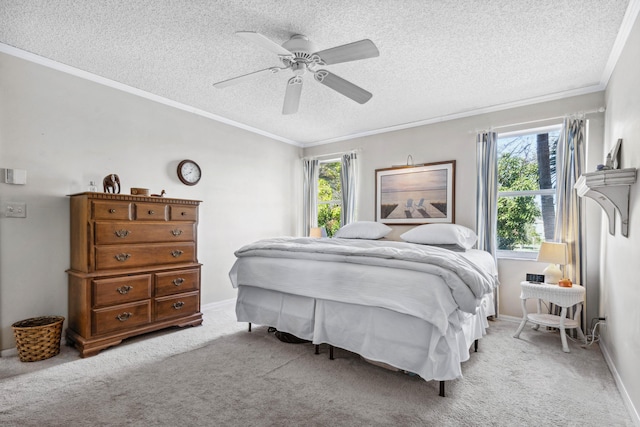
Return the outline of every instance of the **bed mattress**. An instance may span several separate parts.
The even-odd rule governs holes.
[[[482,251],[455,252],[445,249],[401,242],[357,241],[340,239],[278,238],[261,241],[244,247],[235,253],[238,257],[230,273],[232,285],[238,289],[236,312],[239,321],[271,326],[317,344],[325,343],[357,353],[370,360],[387,364],[419,375],[426,380],[449,380],[461,377],[460,363],[468,359],[470,345],[484,334],[488,325],[486,317],[495,313],[493,305],[493,289],[498,284],[494,258]]]

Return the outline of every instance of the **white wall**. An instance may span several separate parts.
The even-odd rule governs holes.
[[[613,236],[604,230],[603,234],[601,275],[602,289],[602,312],[607,318],[607,325],[603,332],[603,347],[623,384],[623,394],[628,397],[636,412],[636,420],[640,419],[637,412],[640,407],[640,371],[638,367],[638,355],[640,351],[640,266],[640,184],[636,182],[630,189],[629,234],[628,239],[620,234],[620,216],[616,214],[616,232]],[[637,20],[634,26],[608,85],[606,92],[607,105],[605,135],[605,153],[609,151],[618,138],[622,138],[622,168],[638,168],[640,164],[640,85],[638,81],[638,70],[640,70],[640,20]]]
[[[525,124],[521,123],[529,122],[597,109],[604,106],[604,91],[586,95],[548,102],[408,129],[304,149],[304,156],[316,156],[360,148],[359,194],[357,220],[375,220],[375,169],[406,164],[408,155],[412,156],[414,163],[426,163],[456,159],[455,217],[456,223],[475,229],[476,159],[475,131],[518,124],[507,129],[511,131],[548,125],[547,121]],[[500,279],[500,314],[521,318],[520,291],[519,283],[524,279],[526,273],[541,273],[547,265],[531,261],[501,259],[498,264]],[[600,159],[603,134],[603,113],[589,115],[589,143],[598,148],[597,158]],[[599,240],[591,246],[595,249],[590,254],[593,265],[598,265]],[[597,316],[598,283],[595,279],[592,288],[595,292],[593,316]],[[599,210],[595,209],[597,233],[599,237]],[[396,236],[407,227],[396,226],[394,232]],[[496,130],[505,132],[507,127]]]
[[[0,200],[27,202],[27,219],[0,218],[0,349],[15,348],[11,323],[34,316],[53,314],[67,316],[67,277],[65,271],[69,264],[69,194],[85,191],[90,180],[95,180],[101,188],[102,178],[110,173],[118,173],[124,194],[132,187],[145,187],[156,193],[165,188],[168,197],[202,200],[198,238],[199,261],[204,264],[202,271],[202,304],[235,297],[228,278],[228,272],[235,258],[232,253],[242,245],[261,237],[296,234],[299,227],[300,181],[301,171],[299,159],[301,149],[232,127],[183,111],[66,74],[4,54],[0,54],[0,168],[27,169],[27,185],[0,184]],[[183,186],[176,177],[177,163],[186,157],[195,160],[203,169],[202,181],[194,187]]]

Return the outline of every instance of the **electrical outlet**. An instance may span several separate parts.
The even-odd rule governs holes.
[[[598,321],[601,327],[602,328],[606,327],[607,323],[607,316],[605,315],[598,318]]]
[[[3,213],[5,217],[10,218],[26,218],[26,203],[22,202],[5,202],[3,205]]]

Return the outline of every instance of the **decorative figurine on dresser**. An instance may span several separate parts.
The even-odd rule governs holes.
[[[109,193],[120,194],[120,182],[119,178],[117,174],[108,174],[103,180],[103,188],[105,193]]]
[[[199,201],[145,196],[87,192],[70,195],[71,235],[71,268],[67,271],[69,278],[67,342],[78,349],[82,357],[91,356],[108,347],[119,344],[125,338],[173,326],[195,326],[203,323],[200,308],[200,265],[197,259],[197,233]]]

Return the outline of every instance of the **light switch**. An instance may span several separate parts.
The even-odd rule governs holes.
[[[26,218],[26,203],[22,202],[5,202],[3,206],[3,212],[5,217],[10,218]]]

